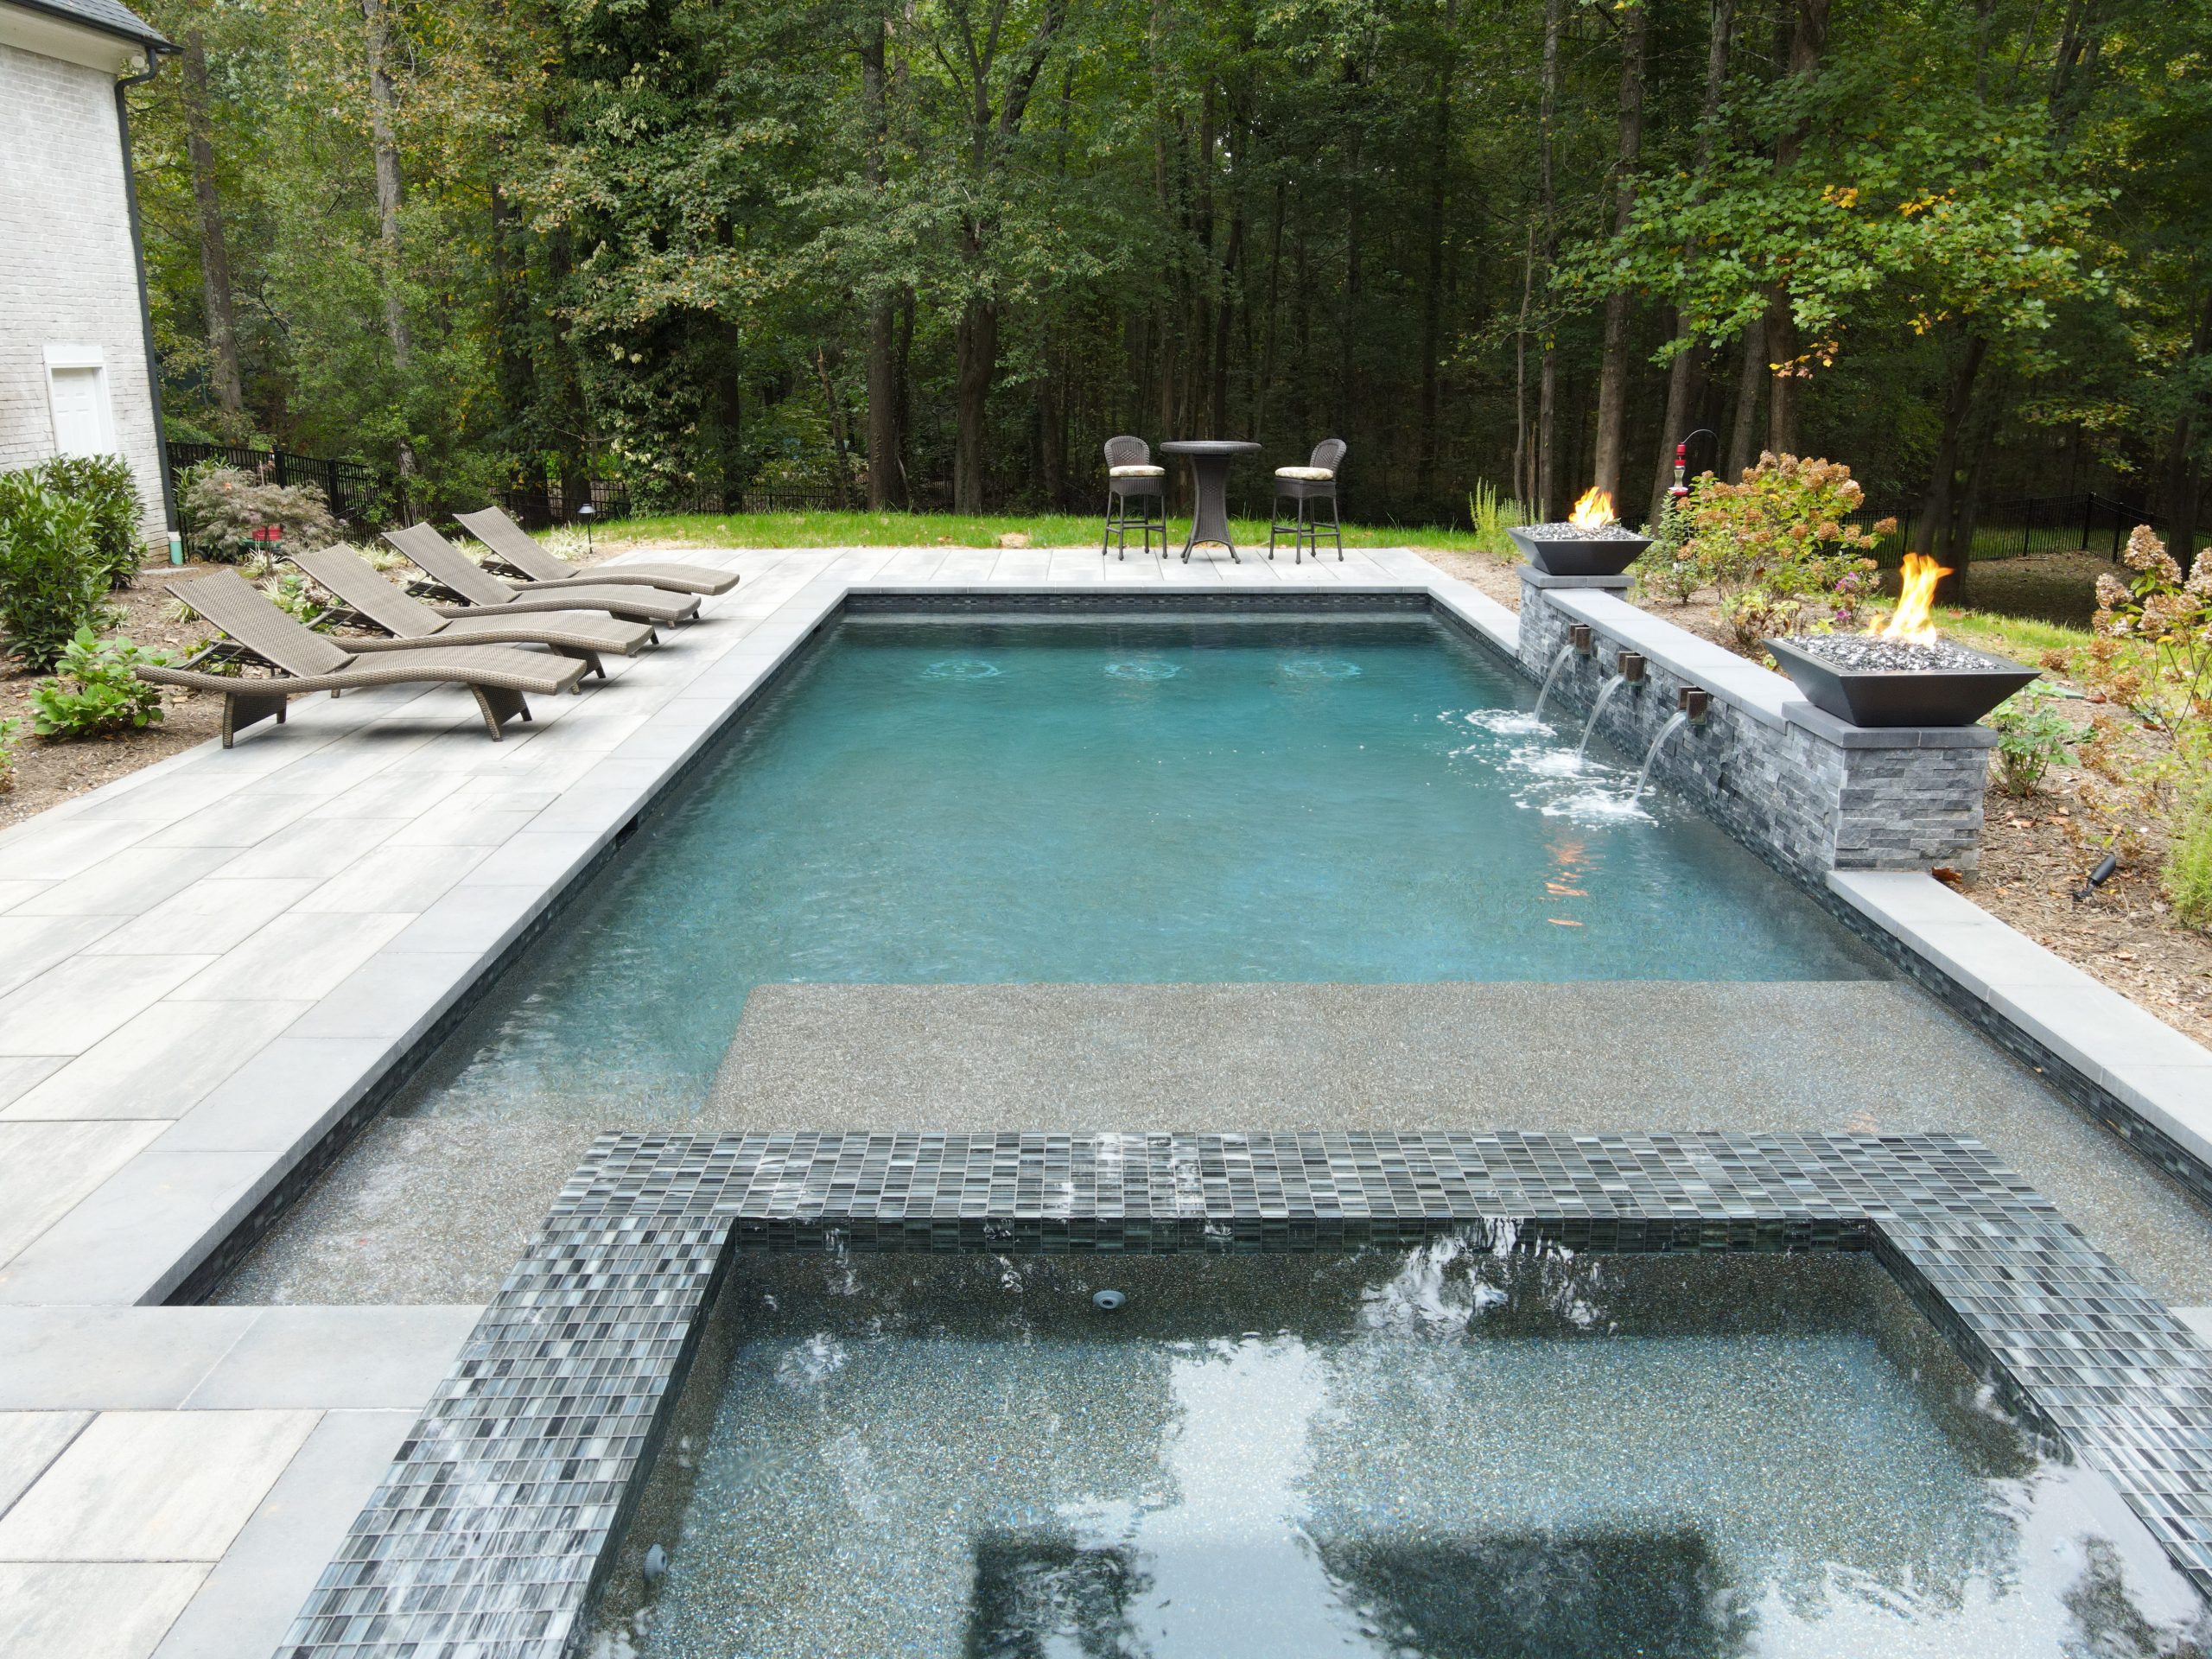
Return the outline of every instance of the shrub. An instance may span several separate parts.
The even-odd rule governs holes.
[[[330,544],[340,538],[340,528],[321,491],[312,486],[281,486],[259,480],[240,468],[208,463],[187,472],[183,505],[190,543],[199,556],[233,563],[254,555],[253,531],[281,526],[286,543],[310,550]]]
[[[95,557],[111,589],[128,588],[137,579],[143,551],[138,529],[139,505],[134,477],[127,463],[116,455],[53,457],[39,469],[49,488],[85,505],[90,511]]]
[[[2166,862],[2162,874],[2164,888],[2178,918],[2197,927],[2212,927],[2212,784],[2201,782],[2184,801],[2174,823]]]
[[[1485,480],[1478,480],[1469,499],[1470,517],[1478,550],[1501,556],[1517,557],[1519,552],[1505,532],[1508,527],[1527,524],[1528,512],[1519,502],[1501,498],[1495,486]]]
[[[1698,560],[1687,549],[1694,524],[1686,498],[1669,498],[1652,531],[1652,544],[1629,567],[1629,573],[1636,580],[1639,593],[1662,593],[1673,598],[1678,606],[1684,606],[1709,580]]]
[[[1864,553],[1896,526],[1887,519],[1866,532],[1846,523],[1863,499],[1863,492],[1843,464],[1765,452],[1738,484],[1725,484],[1708,474],[1696,480],[1687,506],[1691,525],[1681,555],[1696,565],[1700,582],[1719,589],[1721,613],[1740,652],[1760,657],[1766,636],[1856,626],[1859,607],[1878,591],[1877,567]]]
[[[160,688],[138,677],[133,671],[137,664],[161,664],[168,660],[162,652],[143,650],[124,635],[102,641],[89,626],[77,630],[58,660],[59,676],[40,681],[31,693],[34,728],[41,736],[74,739],[144,728],[163,719]]]
[[[15,780],[14,772],[17,735],[22,722],[18,719],[0,720],[0,792],[12,788]]]
[[[2212,709],[2212,548],[2198,552],[2185,582],[2176,561],[2148,526],[2139,525],[2132,532],[2123,557],[2137,575],[2129,582],[2107,572],[2097,578],[2098,607],[2094,625],[2102,650],[2096,653],[2099,662],[2111,666],[2121,645],[2132,643],[2149,652],[2147,681],[2136,671],[2118,668],[2110,677],[2111,690],[2122,701],[2178,738]]]
[[[2007,793],[2022,798],[2035,793],[2050,765],[2072,760],[2071,746],[2088,740],[2094,729],[2089,725],[2074,726],[2052,706],[2056,699],[2039,687],[2031,686],[2005,701],[1990,717],[1990,724],[1998,733],[1999,785]]]
[[[0,473],[0,629],[4,629],[6,648],[35,671],[49,668],[79,627],[105,622],[106,572],[96,552],[92,509],[53,490],[31,472]]]

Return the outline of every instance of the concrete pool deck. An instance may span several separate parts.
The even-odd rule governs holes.
[[[380,1427],[332,1416],[416,1409],[468,1328],[470,1297],[449,1318],[374,1332],[344,1321],[399,1309],[159,1307],[314,1150],[409,1052],[431,1041],[472,985],[850,593],[1095,594],[1122,588],[1202,594],[1422,595],[1511,655],[1513,614],[1406,550],[1351,550],[1343,563],[1205,564],[1102,562],[1093,550],[929,549],[686,554],[742,572],[743,584],[581,697],[539,700],[537,724],[489,744],[464,693],[397,690],[296,702],[290,724],[178,755],[0,834],[0,1605],[22,1621],[76,1606],[99,1627],[0,1623],[0,1649],[34,1638],[57,1650],[138,1658],[221,1617],[209,1596],[248,1597],[288,1618],[321,1562],[231,1561],[249,1539],[349,1518],[375,1483],[367,1447]],[[2212,1057],[2072,971],[1923,877],[1851,878],[1850,900],[1920,929],[1907,943],[1934,962],[1945,950],[2080,1055],[2083,1071],[2135,1088],[2185,1131],[2212,1122]],[[2037,1183],[2162,1295],[2212,1300],[2196,1262],[2212,1224],[2143,1162],[2054,1096],[2031,1074],[1901,985],[1867,987],[1936,1033],[1937,1071],[1901,1049],[1888,1075],[1923,1080],[1915,1117],[1944,1129],[1945,1077],[1970,1077],[1979,1122],[2074,1125],[2073,1147],[2141,1219],[2142,1233],[2092,1215],[2091,1187],[2039,1172]],[[160,1375],[175,1344],[219,1342],[226,1319],[297,1320],[313,1354],[404,1353],[372,1407],[339,1392],[194,1407],[191,1389],[112,1410],[298,1413],[238,1428],[235,1452],[196,1424],[102,1429],[82,1377]],[[142,1433],[212,1469],[213,1522],[192,1536],[200,1557],[151,1561],[34,1517],[130,1502],[117,1474]],[[1653,1126],[1641,1095],[1588,1095],[1573,1119],[1618,1128]],[[1884,1039],[1827,1008],[1808,1024],[1831,1053]],[[327,1478],[284,1486],[298,1460],[344,1431]],[[1526,1086],[1497,1120],[1534,1126]],[[242,1325],[235,1369],[259,1375]],[[33,1321],[39,1340],[17,1340],[5,1320]]]

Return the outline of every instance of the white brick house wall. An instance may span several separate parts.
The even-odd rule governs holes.
[[[165,543],[161,477],[114,94],[117,74],[0,41],[0,470],[23,467],[53,455],[56,447],[48,395],[48,347],[97,346],[105,374],[117,446],[138,479],[143,529],[150,545]]]

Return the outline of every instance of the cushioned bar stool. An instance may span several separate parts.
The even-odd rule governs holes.
[[[1337,490],[1337,477],[1348,447],[1343,440],[1331,438],[1315,446],[1306,466],[1280,467],[1274,474],[1274,505],[1271,515],[1269,558],[1273,558],[1278,532],[1292,533],[1297,561],[1302,563],[1302,551],[1310,545],[1319,556],[1319,531],[1330,528],[1340,563],[1344,557]],[[1332,514],[1329,525],[1321,525],[1313,516],[1311,504],[1326,500]],[[1291,521],[1285,523],[1281,505],[1286,499],[1294,504]]]
[[[1126,529],[1133,524],[1140,528],[1141,551],[1151,553],[1150,537],[1156,530],[1161,539],[1160,554],[1164,558],[1167,543],[1167,526],[1165,513],[1166,468],[1151,462],[1149,446],[1141,438],[1122,435],[1108,440],[1103,447],[1108,472],[1108,500],[1101,551],[1103,558],[1111,546],[1118,545],[1122,560],[1126,558]]]

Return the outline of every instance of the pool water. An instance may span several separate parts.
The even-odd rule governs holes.
[[[1270,1659],[1338,1654],[1409,1659],[1759,1655],[2120,1656],[2202,1652],[2201,1605],[2107,1487],[2083,1471],[2041,1459],[1877,1266],[1865,1258],[1500,1258],[1448,1242],[1409,1254],[1212,1258],[741,1257],[601,1606],[597,1652],[664,1659],[968,1656],[968,1659]],[[666,1554],[667,1577],[649,1589],[637,1568],[654,1544]],[[1119,1313],[1097,1312],[1091,1293],[1111,1285],[1128,1297]]]
[[[1129,620],[849,619],[747,723],[677,807],[652,823],[550,941],[509,976],[416,1111],[575,1110],[633,1126],[693,1111],[728,1047],[748,990],[764,982],[1111,982],[1843,979],[1877,971],[1840,928],[1705,818],[1659,796],[1630,810],[1623,766],[1562,770],[1573,746],[1529,719],[1534,690],[1518,674],[1421,616]]]

